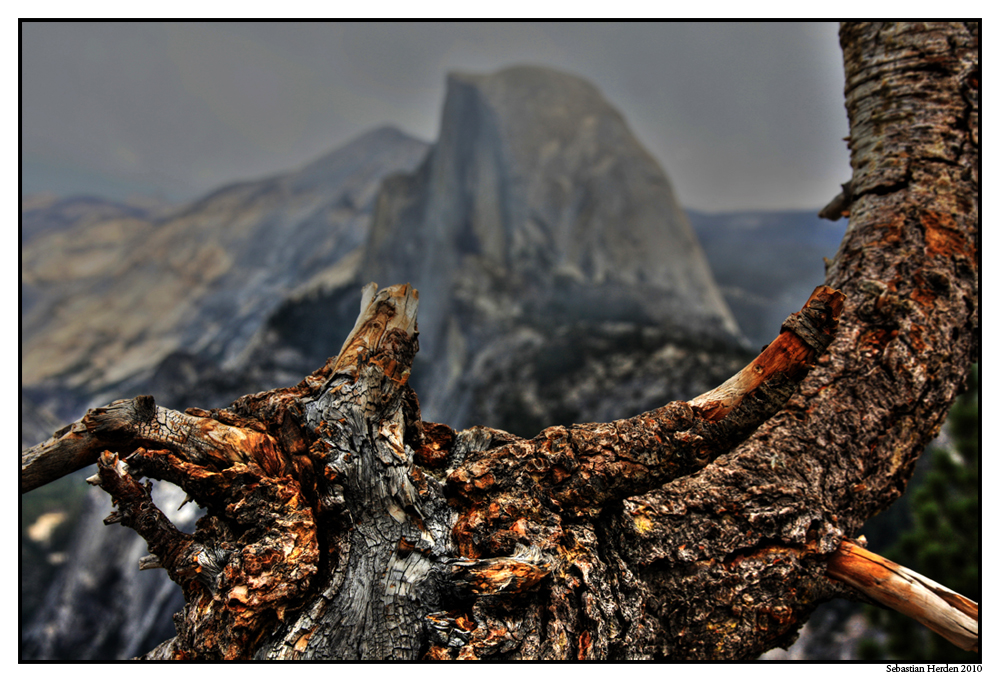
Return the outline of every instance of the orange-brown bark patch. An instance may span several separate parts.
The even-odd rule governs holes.
[[[425,660],[441,661],[452,660],[451,656],[447,648],[439,645],[432,645],[424,656]]]
[[[527,519],[523,518],[519,518],[511,527],[511,531],[517,534],[522,537],[526,537],[528,532],[528,524]]]
[[[455,618],[455,622],[458,627],[468,632],[475,630],[478,626],[476,622],[465,615],[461,614]]]
[[[453,527],[452,534],[459,555],[472,559],[480,557],[480,553],[473,538],[474,531],[484,525],[481,510],[473,508],[461,514]]]
[[[928,211],[923,214],[920,220],[924,229],[925,247],[927,256],[940,256],[949,257],[953,255],[963,255],[970,258],[975,258],[974,247],[957,227],[953,216],[947,213],[943,213]]]
[[[809,369],[816,356],[815,350],[791,328],[784,328],[777,338],[762,350],[758,357],[723,385],[691,401],[702,419],[713,422],[720,421],[742,401],[743,397],[757,389],[774,377],[780,374],[790,377],[796,376]],[[833,332],[843,311],[844,296],[841,292],[824,286],[816,288],[798,316],[805,314],[807,309],[816,306],[813,310],[825,309],[824,319],[818,321],[824,332]]]
[[[864,331],[860,337],[858,346],[863,354],[874,355],[880,354],[889,342],[897,336],[899,332],[898,329],[875,328],[871,328]]]
[[[872,227],[868,232],[876,238],[866,242],[863,246],[867,249],[894,249],[900,245],[902,241],[902,235],[906,220],[904,215],[896,215],[891,221],[878,224]]]
[[[426,422],[422,422],[423,442],[414,450],[414,461],[420,466],[434,468],[441,468],[446,465],[448,454],[454,442],[455,431],[446,425]]]
[[[915,279],[917,286],[910,294],[910,298],[924,309],[931,307],[938,298],[937,294],[924,286],[923,280]]]

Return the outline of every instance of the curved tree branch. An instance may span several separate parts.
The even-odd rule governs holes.
[[[826,284],[846,294],[845,311],[835,340],[783,410],[730,453],[688,479],[670,482],[659,490],[625,503],[628,553],[645,580],[661,586],[674,610],[665,615],[677,637],[669,649],[675,654],[735,658],[788,642],[818,600],[844,593],[826,578],[826,559],[865,522],[901,495],[918,456],[943,423],[978,352],[978,32],[978,25],[922,24],[846,24],[841,28],[854,175],[849,227],[836,258],[829,266]],[[745,589],[732,586],[756,583],[760,588],[742,604]],[[708,626],[715,619],[735,624],[725,630]]]
[[[563,516],[598,517],[609,505],[705,466],[779,409],[833,337],[844,299],[840,293],[820,286],[801,311],[788,318],[779,337],[746,368],[720,388],[690,403],[677,402],[635,418],[612,423],[550,428],[531,441],[484,428],[456,434],[447,427],[419,422],[419,406],[406,381],[416,348],[416,292],[408,286],[391,287],[376,294],[372,284],[365,289],[359,319],[339,355],[296,387],[245,397],[226,410],[173,412],[144,396],[87,412],[84,419],[23,458],[24,477],[38,479],[50,459],[64,463],[63,451],[97,453],[99,473],[89,480],[110,492],[119,510],[108,519],[135,528],[148,542],[152,565],[163,566],[185,589],[187,602],[176,639],[156,656],[231,658],[254,648],[276,624],[273,615],[295,607],[318,567],[319,542],[333,558],[320,605],[280,628],[269,647],[269,656],[312,656],[309,640],[317,630],[332,628],[344,639],[339,644],[362,657],[383,658],[401,651],[414,654],[425,623],[453,622],[446,612],[414,612],[414,593],[429,605],[443,602],[442,590],[480,596],[529,592],[567,558],[560,542]],[[141,475],[174,482],[211,513],[193,537],[179,533],[153,505]],[[484,655],[496,645],[485,628],[460,642],[464,657]],[[125,461],[103,449],[127,444],[138,449]],[[366,620],[384,636],[361,635],[364,629],[342,625]],[[384,603],[386,610],[369,611],[371,603]]]

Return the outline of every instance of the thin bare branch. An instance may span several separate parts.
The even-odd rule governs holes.
[[[836,552],[829,557],[827,568],[829,576],[853,586],[877,602],[916,620],[962,649],[970,651],[979,651],[979,605],[920,574],[870,551],[849,540],[844,540]]]

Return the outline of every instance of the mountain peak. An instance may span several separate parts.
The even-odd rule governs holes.
[[[477,278],[517,290],[519,299],[557,299],[567,287],[579,289],[590,306],[612,319],[628,308],[648,320],[685,320],[693,327],[712,329],[720,336],[738,336],[737,327],[716,286],[697,241],[662,169],[632,134],[620,113],[587,80],[547,68],[516,65],[493,74],[450,73],[440,136],[422,167],[409,178],[383,185],[363,272],[376,281],[409,281],[445,306],[456,285]],[[421,313],[427,330],[439,319],[433,304]]]
[[[367,180],[383,173],[386,163],[409,163],[408,159],[421,156],[427,151],[428,144],[392,126],[383,125],[360,135],[342,146],[309,163],[291,175],[291,181],[295,191],[311,187],[320,188],[341,183],[347,177],[360,174]]]

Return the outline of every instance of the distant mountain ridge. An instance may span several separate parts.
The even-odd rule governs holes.
[[[191,353],[217,364],[231,363],[241,353],[261,325],[289,294],[303,286],[343,283],[356,275],[349,257],[365,243],[375,198],[382,179],[388,174],[413,168],[424,156],[428,145],[385,126],[369,133],[300,170],[260,180],[233,184],[158,218],[125,210],[110,201],[94,207],[105,218],[91,221],[84,216],[59,230],[51,226],[60,216],[50,209],[48,229],[37,228],[38,236],[22,246],[22,383],[56,395],[66,387],[81,400],[103,391],[134,392],[151,376],[157,364],[176,352]],[[79,409],[80,405],[65,404],[56,411]],[[44,223],[43,216],[32,215],[36,223]]]
[[[87,196],[75,196],[66,198],[50,197],[37,197],[28,199],[27,206],[22,201],[20,238],[22,245],[42,236],[63,231],[79,225],[83,221],[94,223],[126,218],[145,219],[150,215],[146,208],[126,203],[107,200],[99,197]]]

